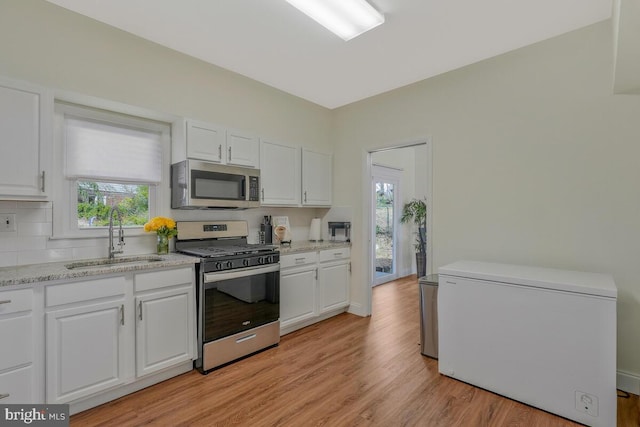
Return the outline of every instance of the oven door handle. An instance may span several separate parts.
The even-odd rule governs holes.
[[[251,267],[228,271],[209,273],[204,273],[204,283],[210,283],[217,282],[256,275],[280,271],[280,264],[270,264],[272,265],[265,266]]]

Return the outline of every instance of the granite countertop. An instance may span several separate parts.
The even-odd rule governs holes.
[[[102,259],[76,260],[70,261],[17,266],[0,268],[0,287],[76,278],[118,273],[149,270],[186,265],[191,265],[199,262],[199,258],[175,253],[159,255],[154,254],[116,257],[116,259],[132,259],[128,262],[69,269],[65,266],[70,264],[98,262]],[[161,258],[160,261],[149,262],[144,260],[137,262],[133,258],[157,258]]]
[[[285,254],[294,253],[314,251],[318,250],[331,249],[351,246],[350,242],[322,241],[317,242],[309,241],[302,241],[298,242],[296,241],[289,245],[283,245],[279,246],[279,250],[281,254]]]

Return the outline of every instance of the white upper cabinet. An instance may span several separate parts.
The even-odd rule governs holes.
[[[331,206],[332,200],[332,155],[330,154],[317,152],[306,149],[302,149],[302,206]]]
[[[5,153],[0,157],[0,199],[29,200],[43,200],[47,197],[51,144],[51,132],[52,100],[48,92],[43,88],[23,82],[14,81],[0,77],[0,136]]]
[[[260,150],[259,139],[257,136],[245,131],[235,130],[228,129],[226,133],[226,163],[232,165],[258,168],[260,164]]]
[[[300,205],[300,187],[301,183],[300,176],[300,157],[298,152],[299,148],[261,140],[261,190],[260,201],[264,205],[296,206]]]
[[[189,119],[184,122],[184,140],[177,138],[173,139],[172,162],[175,163],[187,159],[193,159],[244,167],[258,168],[260,163],[260,153],[259,138],[251,132],[233,129],[228,129],[219,125]]]
[[[193,120],[188,120],[186,124],[186,140],[187,158],[223,163],[226,146],[226,133],[225,129],[219,126],[207,123],[200,122]]]

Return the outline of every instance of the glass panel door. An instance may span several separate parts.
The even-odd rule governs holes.
[[[374,164],[372,186],[374,203],[372,207],[372,222],[374,227],[372,231],[374,248],[373,252],[374,256],[373,263],[375,269],[373,279],[373,286],[396,279],[398,275],[398,269],[397,236],[400,212],[399,205],[399,180],[398,171],[380,166]]]
[[[376,193],[375,218],[375,261],[376,279],[394,274],[396,269],[395,265],[394,224],[394,219],[395,215],[394,208],[394,183],[380,181],[375,183]]]

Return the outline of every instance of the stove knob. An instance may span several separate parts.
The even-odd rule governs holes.
[[[230,269],[234,266],[233,265],[232,261],[227,261],[226,266],[229,270]]]
[[[263,263],[264,265],[265,261],[263,257],[258,257],[257,262],[258,260],[258,264],[262,265]]]
[[[216,270],[221,270],[222,268],[222,263],[220,262],[216,262],[215,267]]]
[[[265,262],[266,264],[270,264],[274,261],[272,261],[272,257],[270,256],[266,256],[265,258]]]
[[[250,264],[249,259],[245,259],[247,258],[243,259],[243,266],[248,267]]]

